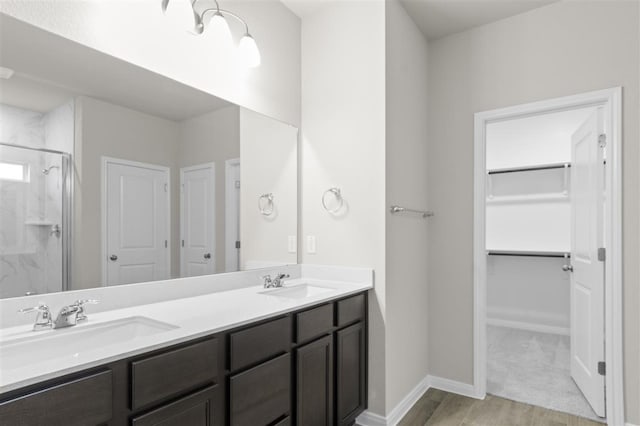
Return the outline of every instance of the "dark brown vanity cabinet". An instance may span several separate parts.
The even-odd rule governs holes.
[[[358,415],[367,407],[367,332],[366,322],[367,310],[367,301],[364,293],[336,302],[336,324],[338,328],[335,335],[336,404],[336,425],[345,426],[353,424]]]
[[[49,425],[54,426],[75,426],[98,425],[106,424],[111,420],[113,403],[112,390],[113,377],[111,370],[104,370],[80,377],[32,390],[25,394],[6,401],[0,402],[0,425],[23,426]]]
[[[0,395],[0,425],[23,426],[215,426],[311,426],[352,425],[359,414],[366,408],[367,334],[366,322],[367,306],[366,294],[362,293],[211,336],[201,338],[47,381]]]
[[[333,338],[331,334],[300,347],[296,351],[296,419],[298,425],[313,426],[329,426],[333,425],[334,365]]]
[[[336,425],[352,425],[356,418],[366,407],[366,337],[364,324],[360,322],[336,332]]]

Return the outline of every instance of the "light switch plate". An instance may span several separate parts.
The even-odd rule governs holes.
[[[297,251],[297,240],[295,235],[291,235],[289,236],[288,237],[288,253],[296,253]]]
[[[316,254],[316,236],[307,236],[307,253],[310,254]]]

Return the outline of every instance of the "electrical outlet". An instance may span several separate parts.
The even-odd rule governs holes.
[[[295,235],[291,235],[289,236],[288,237],[288,253],[296,253],[297,251],[297,239]]]

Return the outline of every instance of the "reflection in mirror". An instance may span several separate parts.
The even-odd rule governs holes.
[[[11,297],[106,285],[116,285],[296,263],[297,201],[297,129],[291,126],[12,19],[0,15],[0,66],[13,71],[12,77],[0,79],[0,297]],[[259,197],[271,193],[266,210]]]

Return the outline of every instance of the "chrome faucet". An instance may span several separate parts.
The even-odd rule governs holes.
[[[49,307],[42,303],[35,307],[22,309],[17,312],[26,313],[37,312],[36,322],[34,323],[33,330],[35,331],[47,329],[54,329],[63,328],[76,325],[79,322],[87,320],[84,304],[97,304],[99,300],[88,299],[83,300],[78,300],[72,304],[62,308],[53,322],[52,317]]]
[[[291,276],[288,274],[284,274],[280,273],[282,274],[277,274],[275,278],[272,279],[270,275],[266,275],[261,277],[264,281],[264,288],[277,288],[282,287],[283,283],[282,282],[283,279],[288,278]]]
[[[33,326],[33,330],[36,331],[53,328],[52,318],[50,310],[48,306],[42,302],[38,306],[29,308],[20,309],[18,312],[24,314],[33,312],[37,312],[36,320]]]
[[[95,304],[99,303],[98,300],[90,299],[85,299],[83,300],[78,300],[72,304],[64,307],[61,309],[56,318],[53,328],[55,329],[68,327],[76,325],[79,322],[86,321],[88,318],[85,313],[84,304]]]

